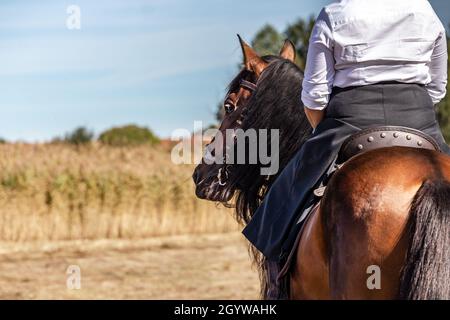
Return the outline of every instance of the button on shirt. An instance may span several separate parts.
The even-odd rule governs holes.
[[[447,73],[447,47],[445,29],[427,0],[346,0],[334,3],[324,8],[317,19],[311,35],[301,97],[305,106],[311,109],[320,110],[326,108],[333,86],[341,87],[360,86],[386,81],[396,81],[404,83],[416,83],[425,85],[435,105],[446,95]]]

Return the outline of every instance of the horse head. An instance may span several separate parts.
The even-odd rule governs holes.
[[[270,184],[277,175],[265,176],[260,174],[261,163],[252,163],[237,164],[229,158],[230,150],[236,151],[236,136],[226,134],[227,132],[244,131],[251,129],[279,130],[279,164],[281,170],[309,133],[311,129],[305,117],[300,97],[303,75],[299,68],[294,64],[296,51],[294,46],[290,41],[286,40],[278,56],[260,56],[238,36],[243,54],[243,68],[229,85],[223,104],[224,116],[215,138],[208,144],[202,161],[196,168],[193,174],[197,197],[226,204],[238,193],[236,199],[238,210],[242,212],[238,218],[248,220],[244,212],[251,213],[261,200],[263,193],[262,189]],[[211,161],[215,159],[224,161]]]

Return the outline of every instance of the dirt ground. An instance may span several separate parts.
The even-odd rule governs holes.
[[[252,269],[244,240],[239,233],[181,236],[138,240],[108,240],[37,243],[0,243],[0,299],[257,299],[259,288],[256,270]],[[79,266],[81,289],[69,289],[66,284],[68,277],[67,268],[72,265]]]

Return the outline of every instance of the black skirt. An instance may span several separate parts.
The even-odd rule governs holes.
[[[365,86],[344,88],[334,88],[326,112],[325,118],[317,127],[313,134],[304,144],[275,181],[268,192],[262,204],[255,213],[252,219],[243,232],[247,239],[270,260],[277,261],[283,258],[290,249],[307,211],[314,201],[312,190],[321,183],[324,175],[335,160],[340,147],[347,138],[358,131],[366,128],[389,125],[402,126],[420,130],[432,136],[446,153],[450,155],[450,148],[445,142],[437,121],[432,101],[424,86],[415,84],[386,83]]]
[[[334,88],[329,104],[326,110],[326,118],[338,119],[362,129],[371,127],[391,125],[407,127],[420,130],[432,136],[438,143],[444,151],[448,150],[448,146],[443,137],[436,118],[435,108],[427,91],[423,85],[394,83],[390,82],[366,86],[343,88]]]

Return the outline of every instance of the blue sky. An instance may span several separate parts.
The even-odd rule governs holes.
[[[236,33],[249,40],[262,25],[269,23],[282,30],[297,18],[317,14],[324,5],[330,2],[325,0],[251,0],[243,1],[221,0],[44,0],[1,0],[0,8],[0,137],[12,140],[43,141],[62,134],[80,125],[86,126],[98,133],[111,126],[134,123],[150,127],[160,136],[167,137],[176,128],[193,129],[193,122],[200,119],[206,125],[212,123],[217,103],[222,99],[226,85],[236,72],[236,67],[241,59]],[[81,8],[81,30],[70,30],[66,28],[67,8],[72,3]],[[446,0],[430,1],[445,22],[450,21],[450,3]]]

